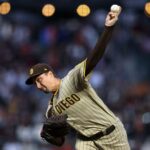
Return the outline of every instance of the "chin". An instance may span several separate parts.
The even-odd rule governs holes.
[[[47,94],[51,92],[48,91],[42,91]]]
[[[43,92],[47,94],[48,93],[49,93],[51,92],[47,89],[43,89]]]

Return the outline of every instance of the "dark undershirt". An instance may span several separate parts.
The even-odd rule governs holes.
[[[110,41],[114,27],[115,26],[107,27],[105,26],[104,30],[102,34],[98,40],[96,44],[96,45],[92,51],[92,52],[87,59],[86,63],[85,76],[89,74],[94,68],[100,60],[102,57],[105,51],[106,47],[107,46],[109,41]]]

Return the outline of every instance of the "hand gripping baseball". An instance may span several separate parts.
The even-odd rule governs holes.
[[[113,5],[112,4],[111,9],[107,16],[105,21],[105,25],[109,27],[110,26],[112,26],[117,22],[119,14],[121,13],[121,7],[117,5]]]

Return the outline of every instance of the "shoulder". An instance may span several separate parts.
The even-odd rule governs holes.
[[[74,74],[72,73],[78,72],[80,70],[85,68],[86,64],[86,59],[84,60],[79,63],[73,68],[68,72],[67,76],[70,76]]]

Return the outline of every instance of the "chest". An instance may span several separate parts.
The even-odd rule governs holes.
[[[81,101],[81,97],[76,93],[73,93],[69,95],[65,95],[61,97],[60,95],[59,98],[57,96],[53,98],[53,108],[56,114],[61,114],[65,113],[70,110],[70,109],[75,107],[75,105]]]
[[[70,115],[74,113],[75,110],[76,112],[76,109],[82,109],[84,105],[83,103],[85,102],[83,100],[85,96],[85,92],[83,89],[82,91],[75,88],[76,87],[72,84],[71,83],[73,82],[68,82],[68,80],[63,80],[61,84],[61,86],[58,92],[53,98],[53,110],[54,110],[56,114],[70,114]]]

